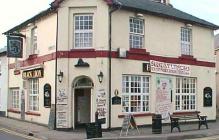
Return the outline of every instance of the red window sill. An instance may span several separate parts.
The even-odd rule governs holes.
[[[155,114],[153,113],[139,113],[137,114],[133,114],[134,117],[139,117],[152,116]],[[126,116],[124,115],[118,115],[118,118],[124,118]]]
[[[71,49],[71,51],[78,52],[84,52],[82,51],[87,52],[94,52],[96,50],[94,49],[88,49],[84,48],[86,49]]]
[[[13,113],[15,113],[20,114],[21,112],[21,111],[14,109],[9,109],[6,111]]]
[[[200,113],[200,111],[191,111],[187,112],[174,112],[173,115],[188,115]]]
[[[195,60],[197,59],[193,57],[195,56],[189,55],[182,55],[178,58],[183,59],[191,60]]]
[[[37,58],[38,54],[31,54],[33,55],[29,55],[28,59],[33,59]]]
[[[41,114],[39,113],[29,111],[25,113],[27,114],[26,115],[39,116],[41,116]]]
[[[135,48],[130,48],[128,52],[128,53],[137,54],[150,54],[145,50],[147,49]]]

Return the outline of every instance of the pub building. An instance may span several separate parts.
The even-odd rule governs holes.
[[[98,118],[102,120],[104,129],[121,127],[125,114],[133,114],[137,125],[151,125],[153,114],[162,114],[163,123],[170,123],[168,114],[192,114],[199,111],[201,115],[206,115],[208,120],[216,120],[216,99],[215,66],[213,40],[213,33],[219,26],[185,13],[172,7],[169,0],[164,1],[142,0],[84,0],[55,0],[48,9],[4,33],[15,40],[22,40],[22,43],[8,44],[9,60],[9,69],[8,117],[15,118],[47,125],[58,130],[75,129],[87,123],[95,122],[95,113],[98,112]],[[22,54],[12,48],[22,44]],[[15,56],[16,52],[23,57]]]

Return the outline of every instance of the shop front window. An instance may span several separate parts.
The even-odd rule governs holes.
[[[191,78],[179,77],[177,78],[176,79],[176,88],[175,105],[175,110],[178,111],[185,111],[196,110],[196,80],[195,78]]]
[[[32,111],[38,111],[39,109],[39,83],[38,79],[29,79],[29,110]]]
[[[149,110],[149,77],[147,76],[129,75],[123,75],[122,80],[122,102],[123,112],[130,113],[148,112]]]

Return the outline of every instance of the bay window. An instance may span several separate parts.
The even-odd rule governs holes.
[[[148,112],[149,110],[149,77],[147,76],[129,75],[123,75],[122,78],[122,102],[123,112],[129,113],[133,113]]]

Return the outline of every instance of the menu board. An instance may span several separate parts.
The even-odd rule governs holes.
[[[107,110],[105,109],[107,109],[107,105],[106,94],[105,89],[99,89],[97,93],[96,102],[97,107],[98,117],[99,119],[104,118],[106,118],[107,114]]]

